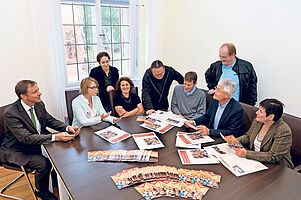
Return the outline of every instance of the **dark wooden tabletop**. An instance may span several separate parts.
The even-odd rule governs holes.
[[[122,149],[129,150],[138,148],[133,139],[129,138],[116,144],[111,144],[94,134],[95,131],[108,127],[110,123],[102,122],[101,124],[89,127],[83,127],[80,134],[74,141],[68,142],[57,142],[44,146],[55,168],[59,174],[73,199],[78,200],[88,200],[113,199],[124,200],[141,199],[142,197],[132,186],[119,191],[111,179],[111,176],[125,169],[150,165],[166,165],[191,169],[199,169],[212,171],[222,176],[221,182],[218,189],[210,188],[206,195],[204,196],[203,200],[220,199],[226,200],[247,199],[261,199],[266,200],[273,199],[300,199],[301,195],[301,175],[293,170],[277,165],[266,164],[270,169],[239,177],[236,177],[221,164],[201,165],[182,165],[175,146],[176,135],[177,131],[188,131],[185,127],[179,128],[175,127],[163,135],[157,133],[157,135],[164,144],[164,148],[154,150],[159,151],[159,162],[155,163],[101,162],[94,162],[88,163],[87,152],[95,150]],[[136,133],[149,132],[149,130],[140,127],[141,122],[136,122],[136,116],[124,119],[116,126],[129,133]],[[223,142],[220,138],[216,142]],[[162,198],[163,199],[172,199],[167,197]]]

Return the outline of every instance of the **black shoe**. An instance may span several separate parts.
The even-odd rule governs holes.
[[[54,194],[49,191],[35,191],[35,194],[40,198],[43,200],[58,200],[58,199]]]

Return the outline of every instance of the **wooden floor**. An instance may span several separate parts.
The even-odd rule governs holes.
[[[34,200],[27,182],[25,178],[26,177],[23,177],[20,179],[8,188],[4,193],[4,194],[8,195],[12,195],[16,197],[28,200]],[[3,167],[0,167],[0,187],[1,189],[6,185],[17,177],[22,172],[18,172],[13,170],[4,169]],[[29,174],[30,179],[34,185],[34,176],[33,174]],[[1,200],[9,200],[9,198],[6,198],[0,197]]]

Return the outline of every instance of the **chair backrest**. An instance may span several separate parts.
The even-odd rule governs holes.
[[[208,109],[212,99],[213,99],[213,95],[208,94],[208,90],[202,89],[200,90],[203,90],[205,92],[206,96],[206,111]]]
[[[301,164],[301,125],[300,127],[301,122],[301,118],[291,115],[287,114],[283,114],[282,118],[289,126],[292,132],[292,145],[291,152],[292,160],[295,166],[296,167]]]
[[[2,143],[5,135],[4,122],[4,111],[7,110],[5,109],[11,105],[10,103],[9,105],[7,105],[0,107],[0,147]]]
[[[109,97],[110,103],[112,110],[112,115],[118,117],[118,115],[115,109],[114,103],[114,99],[116,95],[117,90],[115,89],[109,92]],[[131,92],[137,95],[138,95],[138,87],[133,87],[131,90]]]
[[[78,96],[79,94],[79,90],[77,89],[73,89],[75,90],[69,90],[65,91],[66,104],[68,117],[69,125],[71,125],[73,120],[73,115],[72,104],[72,100]]]

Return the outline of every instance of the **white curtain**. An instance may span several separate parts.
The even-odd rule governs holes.
[[[65,96],[64,94],[66,82],[65,69],[64,71],[65,64],[63,39],[60,6],[59,0],[29,0],[30,12],[31,10],[33,28],[35,43],[37,51],[36,53],[37,57],[36,58],[40,67],[40,71],[38,72],[41,76],[41,80],[38,84],[43,95],[42,98],[45,103],[49,113],[51,113],[56,118],[64,121],[66,114]]]

